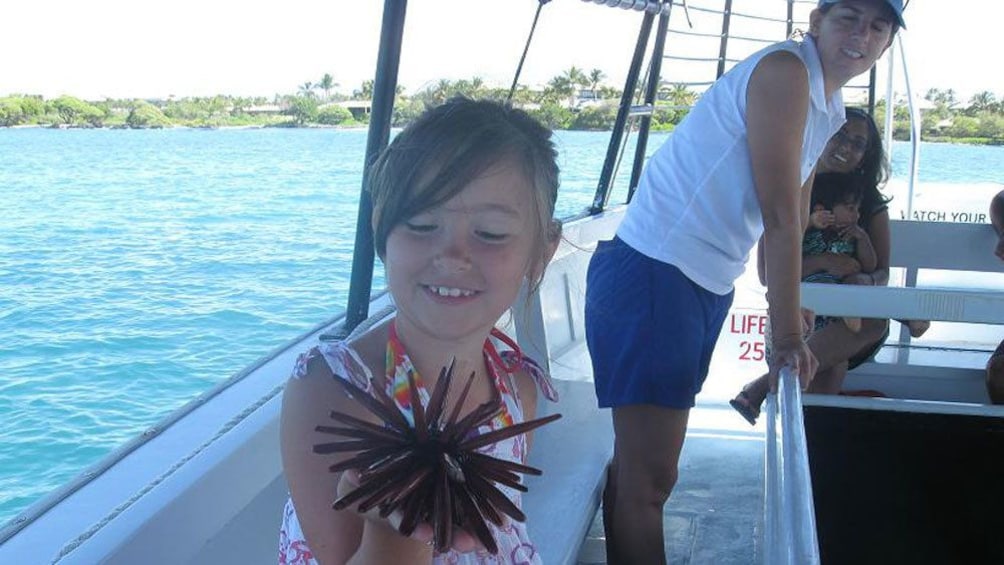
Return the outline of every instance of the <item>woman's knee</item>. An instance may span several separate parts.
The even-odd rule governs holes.
[[[629,463],[621,462],[617,467],[617,489],[618,497],[623,496],[635,500],[635,503],[645,503],[662,505],[669,497],[678,480],[679,472],[676,463],[644,461],[636,461]]]
[[[870,344],[878,341],[885,336],[889,326],[889,321],[884,319],[866,319],[862,319],[862,327],[859,335]]]

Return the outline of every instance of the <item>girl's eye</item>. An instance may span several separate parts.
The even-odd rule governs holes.
[[[508,234],[490,232],[482,230],[479,230],[475,232],[478,237],[486,241],[491,242],[500,242],[505,240],[508,236]]]
[[[411,231],[417,233],[427,233],[432,231],[436,229],[436,224],[419,223],[409,222],[405,222],[406,228]]]

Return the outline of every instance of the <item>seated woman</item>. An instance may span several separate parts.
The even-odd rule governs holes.
[[[820,273],[825,273],[846,283],[864,285],[887,285],[889,276],[890,240],[890,221],[887,204],[889,200],[880,190],[888,178],[889,172],[879,133],[871,116],[862,109],[848,107],[846,111],[847,122],[830,141],[817,163],[817,173],[846,173],[858,176],[864,183],[858,223],[868,235],[876,255],[876,268],[871,272],[863,272],[859,261],[853,257],[834,253],[825,253],[803,257],[803,278]],[[844,324],[829,324],[812,333],[807,342],[820,364],[808,392],[835,394],[839,392],[847,371],[867,361],[880,349],[888,334],[888,319],[863,319],[860,331],[853,331]],[[769,383],[765,375],[747,383],[730,404],[753,425],[769,390]],[[929,321],[909,322],[911,334],[916,337],[926,331]],[[758,256],[758,269],[763,273],[762,256]]]
[[[1004,341],[1002,341],[990,358],[987,365],[987,388],[992,404],[1004,404]],[[994,253],[1004,262],[1004,191],[1000,191],[992,200],[990,210],[991,222],[999,237]]]

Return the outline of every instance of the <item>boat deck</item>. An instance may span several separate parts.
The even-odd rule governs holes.
[[[716,398],[703,402],[699,397],[697,406],[691,411],[689,427],[679,465],[680,478],[664,510],[664,535],[667,560],[675,565],[731,564],[742,565],[756,562],[756,534],[763,521],[765,457],[764,421],[752,428],[725,403]],[[575,380],[591,380],[588,353],[582,343],[551,362],[551,373],[556,378]],[[578,554],[579,565],[606,564],[602,519],[599,511]],[[708,381],[717,377],[713,372]]]

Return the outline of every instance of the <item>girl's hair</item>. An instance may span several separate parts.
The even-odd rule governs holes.
[[[861,177],[855,174],[839,173],[820,173],[814,178],[811,195],[811,208],[821,205],[824,209],[832,211],[837,204],[860,203],[863,197],[865,186]]]
[[[882,139],[873,117],[864,109],[853,107],[846,107],[845,112],[847,121],[860,120],[864,122],[868,131],[868,141],[861,160],[853,172],[863,180],[864,193],[861,199],[861,206],[862,212],[860,220],[861,227],[866,227],[872,216],[876,212],[883,208],[891,199],[883,194],[881,190],[889,178],[890,172],[889,164],[882,143]]]
[[[428,110],[404,129],[378,157],[371,167],[368,186],[373,203],[373,227],[376,251],[381,258],[385,257],[388,236],[394,228],[412,217],[449,200],[492,167],[505,161],[520,165],[533,189],[532,208],[538,220],[535,236],[541,267],[548,243],[560,237],[560,224],[553,220],[559,173],[551,132],[523,111],[498,102],[456,97],[439,106]],[[533,272],[532,289],[538,284],[543,273]]]

